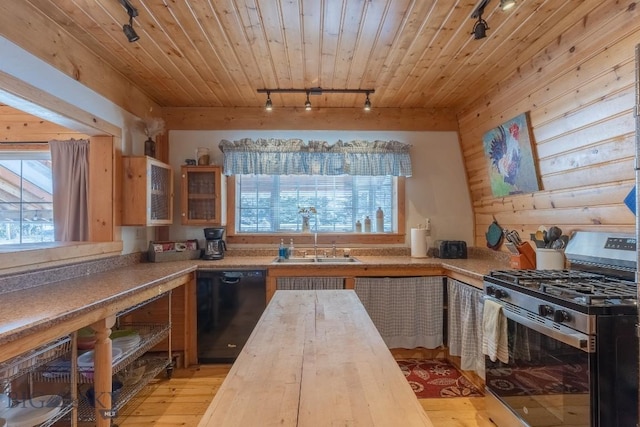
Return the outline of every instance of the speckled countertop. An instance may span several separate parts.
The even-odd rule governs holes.
[[[274,255],[262,255],[256,256],[228,256],[221,260],[212,261],[196,260],[159,263],[142,263],[113,269],[109,271],[91,274],[34,287],[3,293],[0,299],[0,346],[23,338],[47,328],[56,323],[77,317],[123,299],[199,269],[280,269],[299,269],[301,265],[291,264],[280,265],[274,263]],[[403,273],[411,274],[412,269],[437,268],[463,275],[477,282],[482,280],[482,276],[493,270],[508,268],[508,259],[501,255],[483,252],[475,253],[471,252],[469,259],[448,260],[429,258],[412,258],[408,256],[385,256],[355,255],[361,263],[345,264],[325,263],[314,265],[314,269],[336,269],[337,264],[342,271],[353,271],[357,276],[357,269],[381,267],[403,269]]]
[[[194,271],[197,266],[193,263],[142,263],[101,273],[61,281],[2,294],[0,300],[0,346],[51,327],[52,325],[103,307],[133,294],[161,284]]]

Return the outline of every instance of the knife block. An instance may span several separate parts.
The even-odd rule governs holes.
[[[520,245],[516,246],[519,253],[518,255],[512,254],[510,260],[510,267],[514,269],[536,269],[536,254],[533,248],[529,244],[525,242]]]

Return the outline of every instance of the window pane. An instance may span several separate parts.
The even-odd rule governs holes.
[[[51,164],[50,160],[44,160],[0,160],[0,244],[7,244],[41,242],[54,241]]]
[[[311,176],[305,175],[285,176],[241,175],[236,177],[236,191],[238,202],[236,208],[236,232],[258,233],[301,232],[302,216],[299,211],[314,207],[318,213],[310,215],[310,223],[311,231],[332,233],[341,232],[355,232],[355,223],[358,219],[364,224],[365,217],[369,216],[373,225],[372,231],[375,231],[375,212],[379,206],[384,211],[385,232],[393,231],[394,218],[395,186],[394,178],[389,176],[376,177],[360,176]]]

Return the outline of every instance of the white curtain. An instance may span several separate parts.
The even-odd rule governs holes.
[[[54,235],[56,241],[85,241],[89,240],[88,207],[88,170],[89,140],[71,140],[66,141],[53,140],[49,142],[52,162]]]
[[[482,324],[483,302],[483,291],[470,285],[451,279],[447,279],[448,285],[448,310],[449,316],[448,329],[449,353],[454,356],[461,356],[461,369],[474,371],[484,379],[484,356],[482,352]]]

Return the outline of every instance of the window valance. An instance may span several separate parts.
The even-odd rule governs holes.
[[[219,146],[224,155],[224,175],[247,174],[288,175],[350,175],[373,176],[387,175],[396,176],[411,176],[412,172],[409,151],[410,145],[396,141],[372,141],[355,140],[347,142],[339,141],[332,145],[325,141],[310,141],[306,143],[300,139],[251,139],[247,138],[234,141],[222,140]]]

